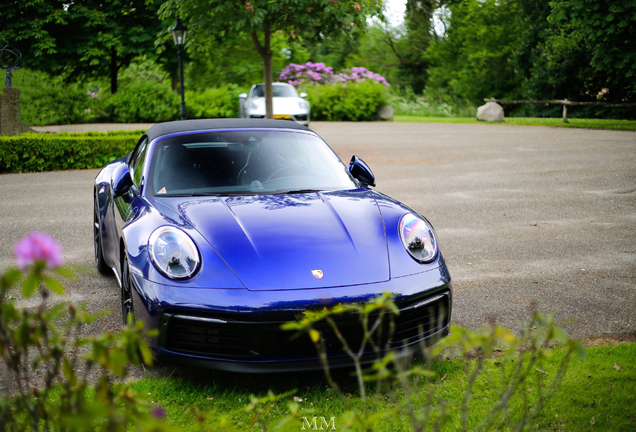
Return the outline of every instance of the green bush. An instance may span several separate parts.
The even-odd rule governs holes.
[[[393,106],[395,115],[410,116],[437,117],[453,117],[453,107],[449,104],[443,102],[441,103],[436,103],[433,101],[429,101],[422,97],[418,97],[413,99],[401,96],[394,96],[391,101],[391,105]]]
[[[129,71],[125,71],[120,74],[119,91],[113,95],[106,89],[100,91],[100,87],[86,83],[70,83],[63,77],[53,76],[40,72],[22,70],[14,74],[14,87],[21,90],[20,104],[21,120],[24,124],[37,126],[63,124],[76,124],[110,122],[125,123],[170,121],[178,119],[180,98],[177,93],[172,90],[169,83],[165,82],[136,65],[132,65]]]
[[[21,120],[24,124],[36,126],[64,124],[159,122],[177,120],[180,115],[180,97],[178,92],[173,91],[169,82],[165,80],[166,75],[158,65],[141,58],[119,73],[119,90],[113,96],[107,88],[103,89],[93,82],[71,82],[63,76],[52,76],[45,73],[23,69],[14,74],[14,87],[21,90]],[[202,91],[186,91],[186,102],[188,118],[230,118],[238,116],[238,95],[242,91],[237,85],[231,84]]]
[[[165,80],[166,75],[159,65],[142,56],[133,61],[127,68],[121,70],[118,76],[118,92],[113,95],[107,90],[98,93],[97,97],[91,99],[91,109],[92,121],[101,122],[130,123],[145,122],[158,122],[176,120],[179,116],[179,95],[173,91],[169,82]]]
[[[409,358],[401,358],[398,350],[389,351],[397,331],[396,318],[400,313],[390,294],[386,293],[365,303],[340,305],[315,311],[307,311],[295,321],[283,324],[281,328],[308,335],[315,345],[334,398],[339,397],[348,410],[346,414],[332,423],[348,425],[351,430],[385,430],[379,425],[388,419],[391,426],[388,430],[446,430],[481,431],[500,430],[513,431],[534,430],[543,409],[548,406],[564,378],[571,359],[577,355],[583,361],[587,355],[581,343],[570,338],[555,322],[553,316],[534,312],[517,336],[502,326],[489,326],[475,332],[452,324],[449,335],[432,346],[421,345],[426,363],[413,364]],[[328,360],[327,347],[323,335],[326,331],[336,336],[355,368],[360,404],[352,404],[350,389],[344,389],[336,381]],[[463,359],[467,361],[465,390],[463,394],[451,393],[448,386],[439,385],[446,377],[446,371],[439,380],[439,369],[434,371],[432,359]],[[346,339],[338,326],[338,322],[352,323],[357,317],[363,337],[359,340]],[[371,351],[376,353],[376,360],[371,368],[366,369],[362,358]],[[565,355],[552,363],[553,349],[559,343],[565,350]],[[499,371],[488,368],[496,355]],[[453,417],[458,407],[460,416]],[[431,321],[434,326],[436,318],[432,317]],[[550,373],[543,369],[551,367]]]
[[[113,95],[104,97],[103,106],[109,120],[116,123],[162,122],[178,119],[180,102],[179,97],[170,87],[168,83],[161,83],[154,81],[142,81],[140,82],[133,82]]]
[[[238,95],[242,92],[238,85],[230,84],[230,85],[214,88],[209,88],[201,92],[191,91],[186,91],[185,94],[187,110],[187,117],[192,119],[207,118],[234,118],[238,117]]]
[[[149,410],[150,404],[132,391],[130,384],[124,382],[131,365],[151,366],[153,358],[145,337],[154,333],[144,331],[142,322],[134,322],[130,315],[123,331],[93,336],[82,336],[86,327],[105,314],[90,315],[84,307],[65,301],[51,301],[51,293],[63,295],[65,290],[58,277],[74,278],[71,268],[61,266],[63,254],[61,246],[46,234],[32,233],[15,245],[17,266],[0,273],[0,390],[0,430],[10,432],[45,431],[61,431],[76,432],[101,430],[125,432],[130,429],[152,431],[170,431],[169,427],[164,426],[162,409]],[[15,295],[20,287],[23,299],[31,299],[31,307],[18,306]],[[90,373],[94,374],[93,387],[89,385]]]
[[[308,94],[308,99],[311,104],[311,120],[340,121],[369,121],[378,119],[378,109],[389,104],[389,92],[385,86],[376,82],[367,80],[368,81],[343,84],[313,85],[308,86],[304,89]]]
[[[446,92],[431,88],[426,88],[419,96],[409,89],[403,90],[398,94],[391,97],[391,104],[394,110],[394,115],[399,116],[436,117],[474,117],[476,114],[476,108],[467,101],[454,98]]]
[[[92,101],[86,90],[81,84],[66,83],[62,77],[50,76],[44,73],[26,70],[20,70],[14,74],[13,86],[21,91],[20,98],[20,113],[22,123],[36,126],[62,124],[78,124],[90,122]]]
[[[76,169],[100,168],[110,161],[124,156],[131,151],[139,138],[139,134],[129,134],[119,133],[109,134],[93,132],[85,134],[45,134],[29,133],[12,137],[0,137],[0,173],[37,172]]]

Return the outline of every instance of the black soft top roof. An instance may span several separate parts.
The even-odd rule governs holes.
[[[311,131],[310,129],[292,121],[286,120],[254,119],[203,119],[199,120],[188,120],[160,123],[156,124],[149,129],[146,134],[151,141],[156,138],[164,135],[183,132],[194,131],[201,131],[219,129],[263,128],[288,129]]]

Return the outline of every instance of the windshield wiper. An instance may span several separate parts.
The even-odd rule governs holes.
[[[321,192],[321,189],[295,189],[293,190],[282,190],[278,191],[268,190],[257,191],[251,190],[227,192],[198,192],[186,193],[164,194],[157,194],[154,196],[158,198],[165,197],[196,197],[217,196],[221,197],[242,196],[268,195],[291,194],[299,194]]]
[[[319,189],[296,189],[294,190],[288,190],[280,192],[280,194],[296,194],[311,193],[320,192],[323,190]]]
[[[168,194],[160,194],[154,195],[157,197],[193,197],[216,196],[237,196],[250,195],[254,195],[254,192],[250,191],[244,191],[240,192],[194,192],[190,193]]]

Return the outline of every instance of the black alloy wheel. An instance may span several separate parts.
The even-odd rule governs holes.
[[[109,274],[110,270],[105,261],[103,256],[102,239],[100,225],[100,219],[99,212],[97,204],[97,200],[95,198],[94,213],[94,223],[93,227],[94,235],[94,247],[95,265],[100,274]]]
[[[122,308],[122,314],[123,324],[126,325],[128,315],[131,314],[134,322],[134,307],[132,294],[133,286],[132,278],[130,272],[127,255],[126,251],[124,251],[124,258],[122,272],[121,304]]]

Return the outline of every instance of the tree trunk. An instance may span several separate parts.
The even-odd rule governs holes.
[[[273,119],[273,77],[272,62],[273,54],[271,50],[271,30],[267,27],[264,31],[264,43],[261,45],[256,32],[252,32],[252,38],[257,51],[262,58],[263,62],[264,89],[266,108],[266,118]]]
[[[117,87],[118,83],[117,82],[117,76],[119,68],[117,62],[117,54],[116,50],[113,46],[111,49],[110,76],[111,76],[111,94],[116,94],[118,89]]]
[[[265,57],[263,58],[264,64],[264,83],[265,87],[266,109],[266,118],[273,119],[273,85],[272,87],[273,77],[272,62],[273,54],[271,50],[270,39],[271,34],[269,29],[265,29]]]

